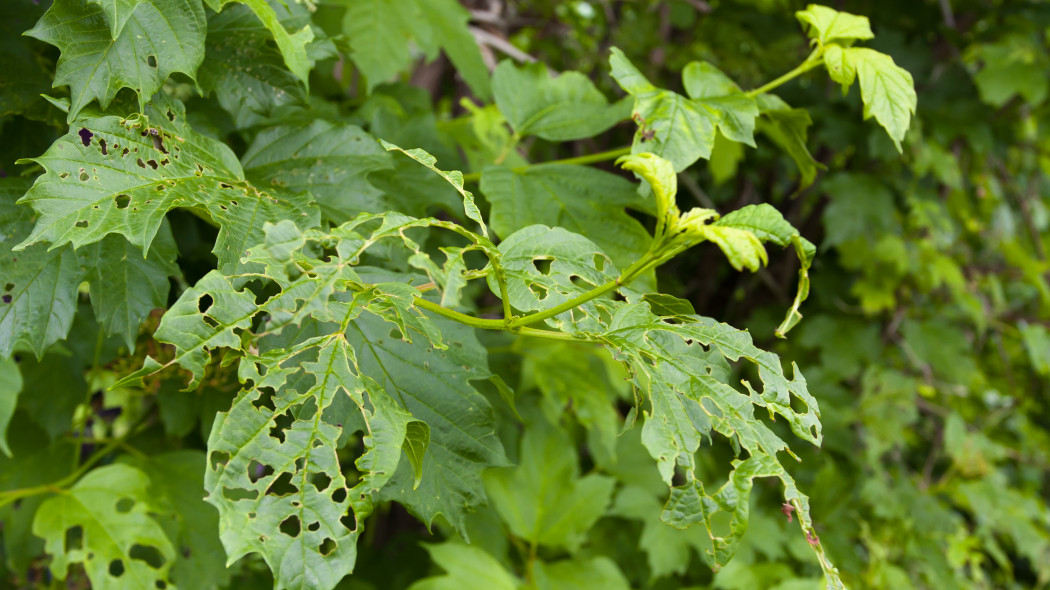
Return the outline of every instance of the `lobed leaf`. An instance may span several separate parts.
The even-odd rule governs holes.
[[[868,18],[844,12],[840,12],[828,7],[814,4],[809,4],[806,9],[795,13],[796,17],[803,25],[808,35],[822,46],[835,41],[847,44],[857,40],[865,40],[874,38]]]

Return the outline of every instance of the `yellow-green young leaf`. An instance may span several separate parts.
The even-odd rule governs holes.
[[[825,52],[824,60],[832,79],[841,84],[845,92],[855,79],[859,77],[865,119],[872,117],[885,129],[900,153],[901,144],[917,106],[917,99],[911,74],[895,64],[891,56],[866,48],[842,48],[836,45],[830,45]]]
[[[828,7],[814,4],[809,4],[805,10],[796,12],[796,17],[806,30],[808,36],[823,46],[833,41],[843,42],[847,46],[857,40],[865,40],[874,38],[868,18],[844,12],[840,12]]]
[[[307,194],[296,194],[271,185],[263,192],[245,181],[243,172],[232,151],[224,144],[194,131],[187,123],[181,102],[158,98],[157,105],[147,110],[151,126],[111,115],[82,120],[43,155],[32,160],[46,169],[20,201],[32,207],[39,215],[33,231],[19,247],[46,241],[56,247],[68,243],[77,249],[115,232],[147,252],[168,211],[179,206],[205,212],[221,227],[213,250],[221,268],[231,272],[240,268],[240,260],[248,246],[263,240],[263,223],[288,218],[304,228],[318,223],[319,213]]]
[[[413,584],[408,590],[517,590],[521,587],[519,581],[510,573],[491,555],[482,548],[453,542],[449,542],[438,545],[424,545],[434,562],[447,572],[445,575],[426,578]]]
[[[491,166],[484,170],[480,184],[481,191],[491,205],[489,220],[494,231],[501,236],[508,236],[520,229],[535,224],[556,226],[591,237],[617,265],[626,267],[639,258],[648,248],[651,238],[641,223],[628,213],[628,209],[651,211],[652,205],[639,195],[634,184],[617,175],[590,167],[562,164],[542,164],[519,170]]]
[[[519,465],[514,468],[487,471],[485,475],[485,487],[491,502],[514,535],[533,544],[575,552],[583,541],[587,532],[604,513],[612,495],[614,479],[593,473],[581,477],[575,447],[567,433],[547,424],[541,418],[528,425],[522,438]]]
[[[645,152],[622,157],[617,160],[616,164],[641,176],[651,186],[656,199],[658,219],[669,219],[678,217],[679,211],[676,204],[677,184],[677,176],[673,163],[655,154]]]
[[[797,229],[790,225],[775,208],[768,204],[747,206],[723,216],[711,226],[728,227],[746,230],[763,242],[770,242],[784,247],[792,245],[800,262],[799,285],[793,303],[781,325],[777,328],[776,335],[782,338],[802,317],[798,310],[802,302],[807,298],[809,290],[809,277],[808,272],[816,251],[816,247],[800,235]]]
[[[618,48],[613,48],[610,55],[611,75],[624,90],[634,97],[633,117],[639,128],[632,145],[632,153],[651,152],[671,161],[676,171],[682,171],[700,158],[710,158],[715,139],[715,132],[719,117],[716,113],[689,99],[674,92],[656,87],[634,66]]]
[[[768,263],[768,255],[760,240],[749,230],[713,225],[701,225],[703,237],[719,246],[732,266],[738,271],[746,268],[754,272]]]
[[[65,579],[69,565],[82,564],[93,587],[111,590],[136,590],[165,587],[170,583],[169,571],[175,558],[175,550],[162,528],[152,516],[151,498],[148,492],[149,480],[144,473],[129,466],[116,464],[93,469],[70,488],[59,492],[43,502],[37,510],[32,529],[34,534],[45,539],[45,549],[51,556],[50,572],[58,579]]]
[[[58,47],[61,52],[53,85],[70,87],[71,102],[67,120],[74,121],[79,112],[92,101],[97,99],[103,108],[107,108],[121,88],[130,88],[139,94],[140,102],[145,102],[158,91],[171,73],[179,72],[193,78],[204,56],[206,21],[204,10],[199,1],[173,0],[141,0],[130,14],[118,35],[113,38],[102,7],[79,0],[57,0],[34,27],[26,34]]]
[[[518,136],[533,135],[552,141],[566,141],[590,137],[602,132],[629,115],[620,103],[612,106],[588,77],[578,72],[564,72],[552,78],[545,65],[539,62],[520,66],[504,60],[494,71],[492,81],[495,102]]]

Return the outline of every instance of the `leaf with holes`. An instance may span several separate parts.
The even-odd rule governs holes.
[[[149,480],[143,472],[126,465],[110,465],[92,470],[69,489],[60,491],[40,505],[33,522],[32,533],[45,539],[45,549],[52,557],[50,568],[56,579],[65,580],[69,565],[81,563],[94,587],[118,590],[167,587],[169,573],[175,554],[173,546],[153,516],[148,491]]]
[[[222,143],[195,132],[187,123],[181,103],[160,104],[149,110],[150,121],[158,124],[150,127],[114,116],[85,119],[41,156],[32,160],[47,170],[19,202],[28,204],[40,214],[33,232],[19,247],[47,241],[54,247],[69,243],[76,248],[99,241],[107,235],[117,233],[147,252],[168,210],[179,207],[204,211],[221,226],[214,251],[222,268],[230,271],[239,268],[239,260],[247,247],[262,240],[262,226],[267,220],[290,219],[303,226],[317,225],[319,214],[307,196],[273,188],[264,192],[245,181],[242,169],[231,150]]]
[[[204,9],[199,2],[179,0],[141,0],[127,18],[119,34],[113,37],[102,6],[71,0],[57,0],[34,28],[25,33],[57,47],[61,50],[54,82],[55,86],[69,85],[71,95],[71,103],[68,115],[69,122],[75,120],[79,112],[93,100],[98,100],[102,108],[107,108],[121,88],[130,88],[138,93],[142,104],[159,90],[170,74],[178,72],[193,78],[204,56],[204,43],[206,24]]]

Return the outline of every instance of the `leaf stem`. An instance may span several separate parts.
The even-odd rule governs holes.
[[[820,59],[823,54],[823,47],[816,47],[802,64],[777,78],[755,89],[746,92],[745,95],[753,98],[774,89],[820,65]]]
[[[522,172],[532,167],[540,165],[555,164],[581,165],[610,160],[626,155],[631,154],[632,146],[628,146],[602,152],[575,157],[532,164],[511,168],[515,172]],[[482,173],[479,172],[462,175],[464,182],[476,182],[480,180]]]

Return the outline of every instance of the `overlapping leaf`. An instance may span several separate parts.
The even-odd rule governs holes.
[[[648,210],[652,207],[637,194],[636,186],[620,177],[594,168],[560,164],[534,165],[522,171],[496,167],[486,168],[481,179],[481,191],[492,206],[489,218],[494,231],[501,236],[509,236],[515,231],[534,224],[542,224],[562,228],[591,237],[617,265],[626,267],[645,252],[651,239],[640,222],[629,214],[626,209]]]
[[[171,73],[179,72],[193,78],[204,56],[206,21],[204,10],[199,1],[169,0],[140,0],[128,14],[129,4],[112,14],[124,16],[125,22],[116,36],[106,20],[106,12],[100,5],[72,0],[56,0],[34,28],[26,34],[58,47],[61,51],[54,82],[56,86],[69,85],[71,94],[69,121],[76,119],[79,112],[95,99],[106,109],[121,88],[130,88],[137,92],[143,102],[156,93]]]
[[[605,130],[628,115],[620,105],[611,105],[590,79],[578,72],[566,72],[552,78],[543,64],[536,63],[519,66],[505,60],[494,70],[492,82],[495,102],[514,130],[520,136],[533,135],[552,141],[564,141],[591,137]]]

